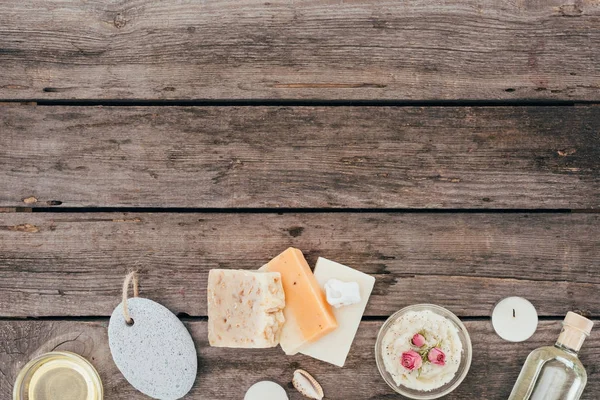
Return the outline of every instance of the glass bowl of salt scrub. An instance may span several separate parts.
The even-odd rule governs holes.
[[[74,353],[68,352],[50,352],[37,357],[26,364],[17,377],[13,393],[13,400],[103,400],[103,390],[101,380],[95,368],[84,358]]]
[[[435,399],[446,395],[458,387],[468,373],[472,357],[472,346],[468,331],[458,317],[445,308],[430,304],[419,304],[406,307],[392,315],[384,324],[379,332],[375,348],[376,361],[380,373],[386,382],[395,392],[412,399]]]

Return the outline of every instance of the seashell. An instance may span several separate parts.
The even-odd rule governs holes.
[[[297,369],[294,373],[292,382],[294,387],[304,396],[308,398],[318,400],[322,400],[324,396],[323,390],[320,384],[307,372],[301,369]]]

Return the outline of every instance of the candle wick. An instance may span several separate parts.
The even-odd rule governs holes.
[[[514,308],[513,310],[513,318],[517,317],[516,316],[516,312]]]

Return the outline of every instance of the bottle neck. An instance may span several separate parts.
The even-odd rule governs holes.
[[[585,333],[578,329],[565,325],[562,330],[556,343],[555,346],[565,349],[575,354],[580,350],[587,335]]]

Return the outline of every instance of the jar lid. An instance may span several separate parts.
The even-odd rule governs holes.
[[[593,327],[594,322],[576,313],[569,311],[564,319],[563,324],[577,329],[589,336]]]
[[[68,352],[51,352],[42,355],[28,362],[18,375],[14,386],[13,395],[13,400],[62,400],[66,398],[76,400],[103,400],[103,390],[100,378],[94,367],[84,358],[74,353]]]

